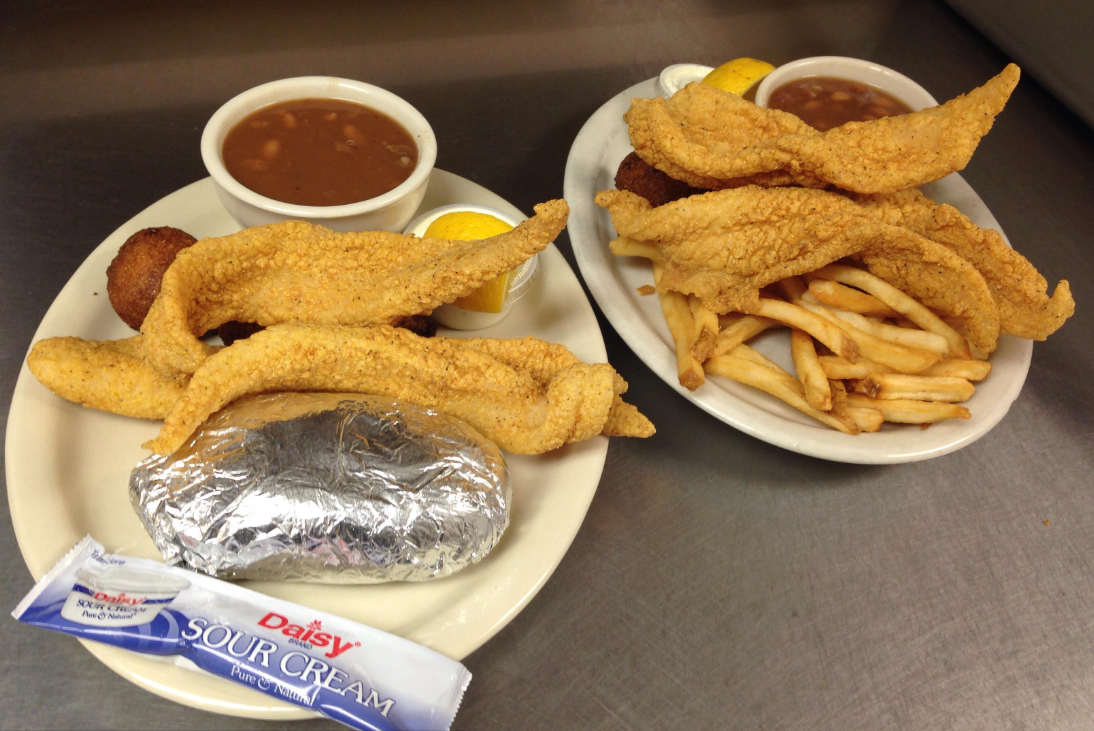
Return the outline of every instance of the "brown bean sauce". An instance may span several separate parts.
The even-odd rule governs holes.
[[[768,97],[768,107],[782,110],[793,114],[814,128],[823,131],[836,127],[851,121],[870,121],[885,117],[906,114],[912,111],[909,106],[882,90],[867,84],[839,78],[814,76],[797,79],[777,87]]]
[[[418,162],[418,150],[410,133],[397,122],[379,111],[352,102],[330,99],[298,99],[269,105],[254,112],[235,125],[223,141],[222,154],[227,171],[238,181],[256,193],[286,203],[314,206],[342,205],[370,199],[393,189],[409,177]]]

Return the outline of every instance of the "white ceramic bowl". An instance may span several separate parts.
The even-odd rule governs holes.
[[[425,117],[406,101],[388,91],[363,82],[333,77],[312,76],[278,80],[255,87],[238,95],[227,102],[211,117],[204,130],[201,141],[201,152],[204,163],[214,183],[217,195],[232,217],[244,227],[267,224],[287,220],[304,220],[340,231],[380,230],[401,231],[422,202],[436,158],[437,146],[434,132]],[[393,189],[379,196],[352,204],[333,206],[309,206],[286,203],[263,196],[247,188],[229,174],[223,162],[222,149],[225,136],[238,122],[257,109],[279,102],[308,98],[332,98],[363,104],[390,116],[410,133],[418,147],[418,163],[408,179]]]
[[[804,77],[821,76],[835,77],[868,84],[887,92],[905,103],[914,111],[939,105],[933,96],[913,80],[887,67],[859,59],[835,56],[820,56],[801,59],[780,66],[766,76],[757,88],[755,104],[766,107],[770,93],[785,83]]]
[[[516,302],[530,290],[538,274],[538,254],[517,267],[510,282],[510,289],[500,313],[489,313],[466,310],[450,304],[443,304],[433,311],[432,316],[440,325],[456,330],[476,330],[489,327],[500,322],[509,314]],[[422,237],[432,222],[444,214],[460,211],[471,211],[493,216],[515,227],[523,220],[497,209],[482,205],[468,204],[453,204],[431,210],[421,215],[405,228],[404,233]]]

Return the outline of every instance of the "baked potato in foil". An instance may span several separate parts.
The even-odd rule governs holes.
[[[137,464],[130,477],[130,500],[168,564],[185,566],[221,578],[350,584],[429,580],[445,577],[481,559],[495,546],[507,526],[512,492],[504,459],[499,448],[458,418],[409,404],[359,394],[281,393],[254,396],[236,401],[215,414],[179,449],[169,456],[155,455]]]

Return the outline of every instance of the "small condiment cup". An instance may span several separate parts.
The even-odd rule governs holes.
[[[712,71],[714,67],[691,63],[672,64],[661,71],[656,83],[657,92],[666,99],[670,98],[678,91],[691,82],[700,82]]]
[[[935,98],[915,81],[891,69],[865,60],[835,56],[820,56],[801,59],[780,66],[766,76],[757,88],[755,101],[757,105],[766,107],[770,94],[784,84],[801,78],[817,76],[834,77],[867,84],[883,90],[906,104],[914,111],[939,105]]]
[[[379,87],[359,81],[325,76],[285,78],[257,86],[234,97],[217,110],[206,125],[201,140],[202,159],[213,181],[217,195],[232,217],[244,227],[261,225],[288,220],[304,220],[340,231],[380,230],[401,231],[421,204],[437,156],[437,144],[433,130],[423,115],[405,100]],[[363,104],[387,115],[403,126],[410,133],[418,148],[418,162],[410,176],[394,189],[373,198],[351,204],[332,206],[307,206],[282,202],[261,195],[246,187],[230,175],[223,162],[222,149],[225,137],[236,124],[257,109],[279,102],[310,98],[331,98]]]
[[[499,313],[477,312],[463,309],[451,304],[444,304],[435,309],[432,314],[433,319],[441,325],[456,330],[476,330],[485,328],[501,322],[509,313],[516,302],[529,291],[537,278],[538,270],[538,253],[516,268],[512,275],[508,294]],[[497,209],[485,206],[472,204],[453,204],[431,210],[419,216],[405,228],[404,233],[422,237],[430,225],[440,216],[455,212],[475,212],[493,216],[515,227],[523,220]]]

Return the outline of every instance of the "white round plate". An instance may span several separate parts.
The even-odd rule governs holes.
[[[665,382],[694,404],[733,427],[771,444],[807,455],[835,461],[869,464],[908,462],[933,458],[956,450],[980,438],[1002,419],[1022,388],[1031,358],[1032,342],[1004,335],[991,358],[993,373],[976,387],[975,395],[966,404],[973,416],[967,420],[948,420],[923,429],[913,425],[885,424],[880,432],[850,436],[831,429],[762,392],[724,378],[712,377],[693,393],[679,385],[673,344],[656,296],[640,296],[636,288],[653,282],[648,263],[637,258],[612,256],[607,244],[616,236],[608,213],[592,201],[597,191],[614,188],[615,173],[621,160],[632,151],[623,117],[633,97],[656,97],[656,80],[652,79],[636,84],[611,99],[588,119],[571,148],[565,171],[564,195],[572,209],[567,229],[582,276],[604,314],[632,350]],[[981,227],[1000,230],[999,224],[980,198],[960,176],[954,174],[922,188],[934,200],[953,205]],[[788,334],[784,329],[765,333],[749,343],[793,373]]]
[[[507,455],[514,495],[510,526],[496,549],[479,564],[437,582],[341,586],[247,581],[249,588],[348,618],[407,638],[460,660],[496,634],[531,600],[556,568],[577,532],[598,485],[607,453],[607,438],[601,436],[537,457]],[[147,454],[139,445],[157,433],[159,424],[82,408],[59,398],[40,385],[24,365],[14,391],[6,436],[6,472],[10,510],[18,543],[36,581],[87,533],[114,552],[159,559],[158,552],[129,503],[127,486],[130,469]],[[175,225],[199,238],[229,234],[240,229],[217,200],[211,181],[205,178],[162,199],[120,227],[89,256],[59,294],[42,321],[34,339],[66,335],[102,340],[133,335],[114,313],[106,296],[106,267],[126,238],[142,227]],[[533,289],[503,322],[473,335],[497,337],[535,336],[565,345],[585,362],[605,362],[606,352],[594,312],[573,272],[553,244],[540,254],[541,274]],[[311,717],[310,713],[231,682],[103,645],[84,643],[93,654],[124,677],[157,694],[197,708],[247,717],[282,719]],[[435,169],[421,211],[460,201],[490,206],[523,218],[521,212],[497,195],[459,176]]]

